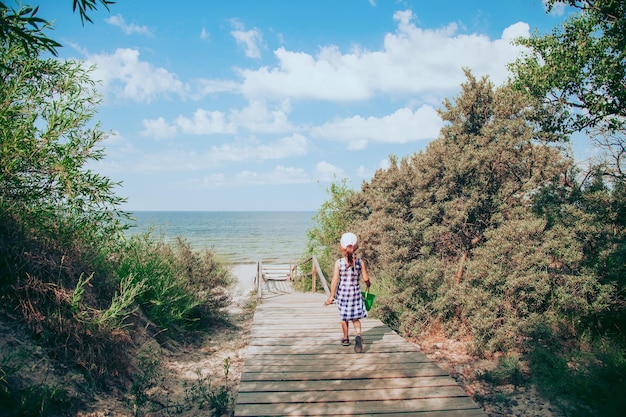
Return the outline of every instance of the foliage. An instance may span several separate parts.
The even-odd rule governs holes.
[[[197,327],[223,315],[221,310],[228,304],[229,297],[225,290],[233,284],[233,278],[222,264],[218,262],[211,251],[194,252],[188,243],[179,237],[176,247],[153,240],[149,234],[135,235],[130,238],[124,247],[116,264],[116,273],[120,283],[126,282],[129,288],[135,287],[136,301],[150,320],[164,328],[179,326],[186,328]]]
[[[524,381],[524,373],[523,373],[519,355],[513,352],[509,353],[509,354],[501,356],[498,360],[498,364],[495,369],[484,372],[481,376],[482,379],[490,383],[499,385],[512,384],[519,387]]]
[[[579,13],[572,15],[563,25],[555,27],[551,34],[541,36],[536,34],[528,38],[519,38],[516,43],[528,47],[528,52],[511,65],[516,87],[542,100],[550,110],[561,113],[560,121],[551,125],[552,129],[568,133],[580,131],[589,134],[611,162],[606,174],[624,180],[624,157],[626,153],[626,145],[624,139],[626,116],[626,0],[551,0],[546,3],[550,9],[557,3],[564,3],[579,9]]]
[[[123,228],[119,218],[126,215],[117,207],[125,200],[114,193],[117,183],[87,168],[88,162],[101,160],[105,152],[97,146],[106,136],[97,126],[89,127],[99,101],[94,84],[89,77],[89,72],[79,62],[32,58],[22,48],[2,43],[0,58],[0,158],[4,163],[0,178],[0,207],[3,217],[13,217],[18,224],[28,225],[26,232],[36,231],[38,240],[81,252],[78,248],[71,248],[72,242],[79,241],[97,243],[97,247],[106,246],[120,236]]]
[[[51,38],[44,32],[51,27],[51,23],[38,16],[39,6],[35,7],[24,5],[20,5],[19,9],[13,9],[8,7],[4,2],[0,2],[0,42],[10,46],[14,45],[18,45],[27,52],[36,54],[39,49],[45,50],[57,56],[57,48],[61,47],[61,44]],[[88,13],[96,10],[99,2],[106,10],[116,2],[109,0],[73,0],[73,9],[75,13],[77,9],[83,24],[87,21],[93,23]]]
[[[574,15],[561,26],[556,27],[550,35],[541,36],[536,35],[526,39],[519,39],[518,43],[529,48],[529,52],[512,66],[517,78],[517,83],[527,89],[537,98],[549,97],[551,101],[565,106],[571,117],[570,121],[561,127],[573,130],[580,130],[600,124],[604,124],[614,130],[623,130],[626,107],[626,32],[625,28],[626,0],[594,0],[590,1],[562,0],[552,0],[547,3],[550,9],[557,3],[566,3],[580,9],[580,13]]]
[[[508,85],[495,88],[486,77],[479,80],[466,71],[467,79],[455,100],[445,100],[440,113],[446,124],[425,150],[398,160],[391,156],[389,169],[377,171],[371,181],[363,184],[360,191],[351,193],[332,214],[358,232],[362,242],[362,255],[367,258],[370,271],[378,277],[377,315],[404,335],[418,337],[432,329],[443,328],[450,337],[471,337],[475,354],[507,353],[506,360],[487,378],[518,383],[526,381],[520,364],[549,344],[555,352],[573,352],[563,356],[565,364],[584,347],[578,342],[581,335],[592,334],[623,346],[626,305],[624,301],[624,187],[618,181],[607,187],[600,170],[577,183],[578,171],[563,141],[563,132],[546,128],[561,123],[560,114],[549,112],[544,102]],[[333,228],[319,228],[318,233],[328,233],[324,238],[317,236],[315,242],[336,242]],[[616,361],[591,349],[601,370]],[[585,407],[595,407],[591,396],[585,396]],[[533,366],[533,373],[538,375],[540,366]]]
[[[94,84],[82,63],[38,58],[47,51],[45,45],[21,43],[4,37],[0,41],[0,159],[3,163],[0,178],[0,322],[5,340],[18,340],[21,346],[34,346],[24,359],[25,363],[46,363],[50,372],[33,372],[33,368],[8,366],[4,358],[15,358],[14,345],[0,359],[0,397],[2,408],[26,415],[66,415],[89,389],[121,389],[131,382],[137,345],[146,335],[147,319],[178,332],[161,333],[161,340],[225,317],[224,308],[230,300],[226,291],[232,283],[231,275],[210,251],[194,251],[184,240],[171,247],[144,235],[127,240],[125,233],[128,214],[118,209],[124,199],[114,193],[117,183],[89,169],[90,164],[105,157],[100,144],[106,136],[93,120],[99,100]]]
[[[353,192],[349,187],[345,179],[340,182],[332,182],[327,191],[330,200],[325,201],[314,216],[313,219],[316,226],[308,231],[307,236],[307,246],[306,251],[308,255],[315,254],[326,277],[332,276],[334,261],[339,254],[338,247],[341,235],[352,228],[350,219],[345,213],[348,203],[349,198]]]
[[[626,384],[626,356],[623,346],[605,338],[595,339],[583,334],[580,340],[580,349],[562,350],[546,344],[537,347],[530,353],[530,360],[533,379],[540,391],[550,398],[570,415],[575,417],[590,416],[621,416],[626,406],[626,399],[623,394]]]
[[[112,373],[122,372],[127,359],[123,346],[127,343],[127,336],[106,329],[99,325],[97,319],[103,306],[93,302],[100,290],[105,296],[111,292],[102,278],[107,272],[107,252],[114,251],[124,229],[119,217],[125,215],[116,207],[124,200],[114,194],[115,183],[87,168],[88,163],[103,158],[103,151],[96,146],[105,136],[97,126],[89,127],[99,100],[88,72],[80,63],[37,58],[19,45],[2,41],[0,58],[0,155],[3,165],[0,182],[0,293],[7,308],[19,312],[27,326],[44,346],[50,346],[49,356],[62,362],[73,362],[96,381]],[[108,366],[106,356],[117,359]],[[84,277],[92,281],[88,287]]]

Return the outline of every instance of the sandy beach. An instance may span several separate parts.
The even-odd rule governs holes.
[[[233,291],[235,296],[244,296],[248,295],[250,291],[254,288],[254,281],[256,273],[257,263],[252,263],[250,264],[235,264],[230,267],[230,270],[233,276],[237,279],[237,283]]]

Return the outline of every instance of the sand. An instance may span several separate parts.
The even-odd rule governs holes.
[[[237,284],[233,290],[233,296],[247,296],[254,287],[254,282],[256,274],[257,264],[253,263],[251,264],[235,264],[230,267],[231,274],[237,279]]]

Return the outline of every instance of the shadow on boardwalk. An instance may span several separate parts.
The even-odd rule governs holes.
[[[354,354],[353,346],[345,347],[340,344],[341,332],[337,306],[322,306],[326,298],[323,294],[301,293],[278,290],[265,292],[255,312],[235,409],[235,416],[399,416],[416,415],[426,417],[487,416],[449,375],[410,344],[377,319],[363,320],[364,353]]]

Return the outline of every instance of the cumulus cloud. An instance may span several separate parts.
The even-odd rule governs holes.
[[[152,36],[152,34],[148,27],[143,25],[139,26],[140,25],[130,24],[126,23],[125,19],[119,14],[116,15],[112,16],[104,20],[109,24],[120,28],[125,34],[130,35],[135,33]]]
[[[135,152],[127,157],[133,161],[126,164],[126,169],[131,172],[150,174],[160,172],[187,172],[200,171],[232,163],[260,162],[281,160],[294,157],[300,157],[308,154],[309,144],[307,138],[299,134],[296,134],[265,143],[254,140],[243,141],[243,140],[212,146],[207,152],[200,152],[182,149],[168,149],[152,152]]]
[[[302,168],[279,165],[269,171],[265,172],[246,170],[230,176],[222,172],[207,175],[186,181],[183,186],[189,189],[212,189],[224,187],[232,187],[252,185],[258,186],[267,185],[299,184],[312,182],[310,178]]]
[[[290,110],[290,105],[288,100],[284,101],[274,108],[270,109],[265,101],[259,100],[251,100],[247,106],[240,110],[232,110],[231,117],[235,124],[252,132],[265,133],[277,133],[289,131],[294,129],[288,119],[288,114]]]
[[[273,51],[273,62],[236,69],[232,78],[220,72],[221,79],[208,77],[181,81],[177,72],[147,62],[136,49],[120,48],[109,54],[90,55],[85,51],[88,61],[97,66],[94,78],[102,80],[105,93],[116,98],[152,103],[165,97],[167,109],[144,106],[141,111],[155,111],[154,116],[142,120],[141,136],[162,142],[136,141],[137,148],[147,143],[151,146],[120,154],[116,167],[127,172],[184,177],[194,172],[193,186],[202,188],[251,184],[280,184],[335,181],[339,178],[355,177],[368,179],[376,168],[376,162],[366,164],[357,158],[337,162],[338,166],[323,160],[338,152],[363,149],[372,144],[404,144],[430,140],[438,136],[443,123],[435,109],[442,99],[458,92],[460,84],[466,81],[462,68],[467,67],[477,76],[487,75],[497,84],[508,78],[507,65],[519,55],[520,49],[510,43],[515,38],[529,35],[529,25],[521,22],[510,25],[496,39],[470,32],[455,22],[432,30],[420,27],[411,11],[401,11],[394,15],[395,29],[381,37],[382,46],[372,51],[359,45],[345,51],[334,45],[321,46],[313,52],[279,47]],[[229,33],[249,58],[260,59],[263,46],[263,35],[259,29],[249,29],[236,20]],[[313,154],[320,162],[308,170],[294,166],[293,159]],[[122,20],[112,19],[109,23],[139,34]],[[200,39],[208,39],[210,35],[204,27],[199,33]],[[179,116],[158,116],[170,112],[174,104]],[[390,161],[382,159],[378,168],[387,169]],[[208,99],[196,106],[190,100]]]
[[[432,106],[424,105],[415,111],[407,108],[401,108],[389,115],[382,117],[369,117],[355,116],[345,119],[332,121],[311,129],[312,137],[344,142],[348,144],[348,149],[354,150],[365,148],[369,142],[401,144],[423,140],[429,140],[435,138],[438,134],[443,122]]]
[[[261,58],[261,51],[260,46],[263,41],[262,32],[258,29],[254,29],[246,30],[243,24],[237,20],[232,20],[231,23],[235,28],[231,33],[238,45],[243,47],[246,57],[256,59]]]
[[[345,177],[345,173],[343,169],[334,165],[324,161],[321,161],[316,164],[315,171],[317,179],[322,182],[331,182]]]
[[[154,139],[161,139],[173,137],[177,134],[177,130],[176,126],[169,125],[162,116],[157,119],[151,120],[143,120],[142,123],[144,129],[141,133],[141,135],[146,137],[150,137]]]
[[[144,120],[142,135],[157,138],[173,137],[179,133],[194,135],[233,134],[244,129],[252,133],[283,133],[295,130],[287,118],[290,107],[288,100],[270,109],[265,102],[257,100],[240,109],[233,109],[228,114],[217,110],[212,111],[197,109],[191,117],[180,115],[171,123],[167,123],[163,117],[151,120]]]
[[[245,185],[292,184],[307,183],[311,181],[303,169],[278,165],[273,171],[265,173],[261,173],[253,171],[243,171],[236,176],[236,182],[240,185]]]
[[[409,10],[396,12],[393,19],[397,22],[397,30],[385,36],[383,50],[371,51],[358,47],[344,54],[334,45],[320,48],[316,55],[300,52],[287,51],[283,46],[275,50],[276,66],[265,66],[255,69],[239,69],[239,73],[243,79],[242,92],[248,96],[287,97],[312,100],[341,101],[365,100],[381,93],[402,96],[436,93],[440,95],[456,90],[464,80],[463,67],[470,68],[477,76],[488,75],[496,83],[503,82],[508,77],[507,66],[520,53],[520,47],[510,44],[515,36],[529,36],[529,26],[524,23],[518,23],[504,30],[501,38],[493,40],[484,35],[459,33],[458,25],[453,23],[438,29],[425,29],[415,26],[413,13]]]
[[[182,116],[177,117],[175,121],[176,126],[184,133],[195,135],[203,135],[220,134],[235,133],[237,128],[227,121],[224,113],[220,111],[209,111],[202,109],[197,109],[194,113],[192,118],[189,118]]]
[[[307,138],[299,134],[295,134],[291,136],[284,137],[272,142],[265,143],[242,143],[226,144],[213,147],[209,158],[214,162],[255,160],[257,161],[283,159],[291,157],[303,156],[307,154],[309,146]]]
[[[117,96],[141,102],[150,101],[160,95],[170,93],[184,95],[184,86],[177,76],[163,68],[158,68],[147,62],[139,60],[139,52],[133,49],[125,48],[119,48],[112,54],[98,54],[90,55],[87,60],[87,65],[95,65],[95,69],[92,75],[93,79],[100,81],[105,92],[111,92]]]

